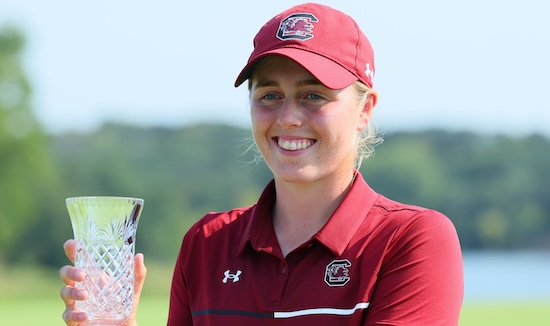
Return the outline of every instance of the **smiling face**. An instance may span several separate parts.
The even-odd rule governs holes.
[[[337,90],[329,89],[322,84],[300,65],[291,60],[281,56],[268,56],[257,65],[253,73],[250,90],[251,113],[253,132],[256,143],[267,164],[273,173],[276,180],[299,183],[316,181],[332,177],[340,177],[351,178],[354,167],[360,133],[367,125],[371,114],[373,104],[371,100],[364,105],[359,104],[357,92],[353,84],[343,89]]]

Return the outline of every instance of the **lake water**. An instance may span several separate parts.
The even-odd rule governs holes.
[[[538,252],[518,252],[514,251],[498,252],[491,252],[484,251],[480,252],[463,252],[465,280],[465,302],[474,301],[518,301],[541,300],[550,301],[550,251]]]

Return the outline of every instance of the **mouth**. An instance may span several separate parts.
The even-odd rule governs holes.
[[[279,147],[285,150],[294,151],[302,150],[308,148],[314,144],[316,140],[310,139],[286,139],[279,137],[275,139]]]

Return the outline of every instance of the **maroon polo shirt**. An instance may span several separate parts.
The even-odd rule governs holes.
[[[221,213],[210,213],[197,222],[185,235],[176,264],[172,285],[168,325],[382,325],[457,325],[463,294],[463,272],[460,246],[455,229],[450,220],[439,212],[396,202],[374,192],[359,174],[348,194],[323,228],[307,242],[283,257],[273,228],[272,211],[275,198],[275,189],[273,181],[265,189],[256,205]]]

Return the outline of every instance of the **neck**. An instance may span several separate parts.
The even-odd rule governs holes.
[[[342,201],[351,187],[355,174],[348,174],[350,175],[324,179],[315,182],[301,183],[291,183],[275,179],[275,184],[277,196],[273,214],[273,222],[275,231],[282,251],[284,256],[307,241],[323,227]]]

